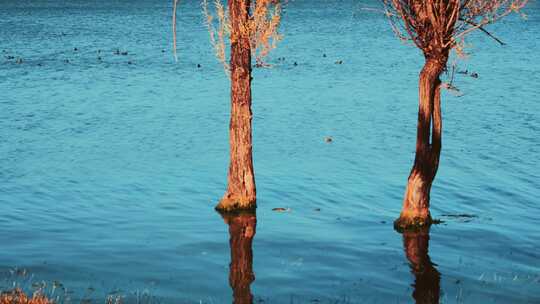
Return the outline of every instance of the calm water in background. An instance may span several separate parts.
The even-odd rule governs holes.
[[[1,287],[7,288],[16,282],[30,289],[33,282],[61,282],[74,300],[84,298],[102,301],[110,293],[122,294],[134,301],[138,292],[152,295],[158,303],[231,303],[232,294],[228,279],[230,256],[228,227],[213,208],[225,189],[228,154],[229,83],[210,46],[197,1],[184,1],[179,12],[179,63],[175,64],[170,51],[170,1],[29,1],[1,0],[0,17],[0,103],[0,267]],[[414,279],[404,252],[402,236],[394,231],[391,223],[399,213],[405,184],[414,156],[417,107],[417,77],[423,58],[413,46],[400,44],[381,15],[361,8],[379,6],[377,1],[306,1],[291,1],[285,12],[282,30],[286,37],[269,60],[275,67],[254,71],[254,158],[258,190],[257,233],[253,242],[254,297],[270,303],[335,303],[411,303]],[[533,1],[527,11],[529,20],[509,19],[491,28],[509,45],[502,47],[482,35],[471,36],[471,58],[460,62],[460,69],[478,72],[478,80],[461,74],[455,82],[465,96],[443,95],[444,132],[441,165],[432,193],[432,214],[446,222],[432,228],[429,253],[441,276],[441,303],[540,303],[540,201],[540,138],[540,63],[540,3]],[[275,207],[291,208],[289,213],[272,212]],[[129,52],[127,56],[113,55],[116,49]],[[23,57],[22,65],[5,56]],[[331,144],[323,142],[326,135],[334,138]],[[453,217],[462,213],[476,217]]]

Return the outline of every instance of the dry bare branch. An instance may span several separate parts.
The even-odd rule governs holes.
[[[382,0],[386,10],[392,28],[399,38],[413,41],[427,56],[434,56],[441,53],[447,53],[453,49],[460,53],[463,49],[464,37],[478,29],[499,43],[505,44],[485,29],[486,25],[496,22],[514,12],[520,13],[522,8],[527,4],[528,0],[431,0],[427,1],[421,0]]]
[[[177,7],[179,0],[173,0],[173,9],[172,22],[173,30],[172,28],[173,34],[173,55],[176,63],[177,61],[178,63],[177,50],[177,29],[176,31],[177,23],[176,19],[177,13]]]
[[[283,37],[277,32],[281,21],[281,4],[279,0],[255,0],[251,2],[249,21],[243,25],[239,35],[244,35],[249,38],[251,46],[251,51],[258,67],[269,66],[263,61]],[[214,0],[214,9],[216,17],[214,17],[210,11],[208,0],[202,0],[203,11],[210,36],[210,39],[218,59],[222,63],[227,74],[229,74],[229,65],[226,60],[226,36],[231,44],[239,37],[231,37],[230,23],[228,19],[228,11],[220,0]],[[217,20],[217,27],[215,24]]]
[[[427,59],[432,59],[446,66],[450,51],[454,51],[458,58],[467,58],[465,37],[470,33],[476,30],[480,31],[503,46],[505,43],[485,29],[486,25],[493,23],[509,15],[513,12],[521,13],[521,9],[525,6],[528,0],[402,0],[382,0],[392,29],[396,34],[398,38],[404,41],[412,41],[422,51]],[[453,76],[447,89],[454,88],[452,84]]]

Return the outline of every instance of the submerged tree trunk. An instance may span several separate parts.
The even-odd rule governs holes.
[[[412,295],[416,304],[438,304],[440,296],[440,274],[431,261],[428,253],[429,249],[429,228],[425,228],[418,231],[405,231],[403,234],[403,244],[405,253],[410,264],[411,270],[415,277],[414,291]]]
[[[250,286],[255,279],[252,267],[253,257],[252,246],[252,242],[256,232],[256,215],[252,212],[247,213],[223,215],[225,221],[229,226],[231,258],[229,277],[229,282],[233,291],[234,304],[251,304],[253,299]]]
[[[441,82],[439,78],[446,65],[447,57],[427,60],[420,74],[419,83],[419,105],[416,150],[416,154],[414,164],[410,174],[404,198],[403,207],[400,216],[394,223],[396,229],[405,229],[413,227],[419,227],[431,224],[431,217],[429,209],[431,187],[439,165],[439,160],[441,149],[441,141],[442,123],[440,99],[440,88]]]
[[[231,101],[230,136],[230,162],[227,181],[228,181],[227,191],[216,209],[226,211],[256,208],[256,192],[252,156],[252,123],[251,100],[251,51],[249,35],[246,31],[246,26],[249,19],[250,0],[228,0],[231,29],[231,59],[230,63],[231,73]]]

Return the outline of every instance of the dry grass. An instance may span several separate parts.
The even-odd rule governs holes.
[[[10,291],[0,293],[0,304],[50,304],[55,303],[44,296],[39,293],[34,293],[30,299],[21,289],[17,288]]]

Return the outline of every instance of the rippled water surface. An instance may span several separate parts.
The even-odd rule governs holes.
[[[528,21],[510,18],[491,28],[508,45],[501,47],[484,35],[472,35],[469,59],[459,61],[459,69],[478,72],[479,79],[459,74],[455,82],[464,95],[443,94],[444,133],[441,166],[432,191],[432,214],[445,222],[431,229],[427,256],[427,235],[401,235],[392,229],[392,220],[398,215],[406,181],[414,156],[417,102],[417,76],[423,60],[418,50],[395,39],[384,17],[363,7],[378,7],[378,1],[290,1],[284,14],[282,31],[286,37],[269,60],[274,68],[254,70],[254,158],[258,190],[257,226],[252,245],[254,279],[250,287],[256,301],[271,303],[410,303],[440,289],[440,303],[540,303],[540,161],[540,85],[540,6],[536,0],[527,8]],[[224,191],[228,161],[229,82],[213,55],[197,1],[182,1],[179,14],[179,63],[175,64],[171,54],[171,1],[91,1],[2,0],[0,7],[0,200],[0,288],[7,289],[15,282],[28,289],[36,288],[36,282],[61,283],[75,303],[84,298],[100,303],[110,294],[125,296],[128,303],[150,295],[152,303],[231,303],[233,295],[229,280],[230,237],[235,235],[234,221],[226,221],[212,209]],[[290,208],[287,212],[271,211],[275,207]],[[129,54],[114,55],[116,48]]]

